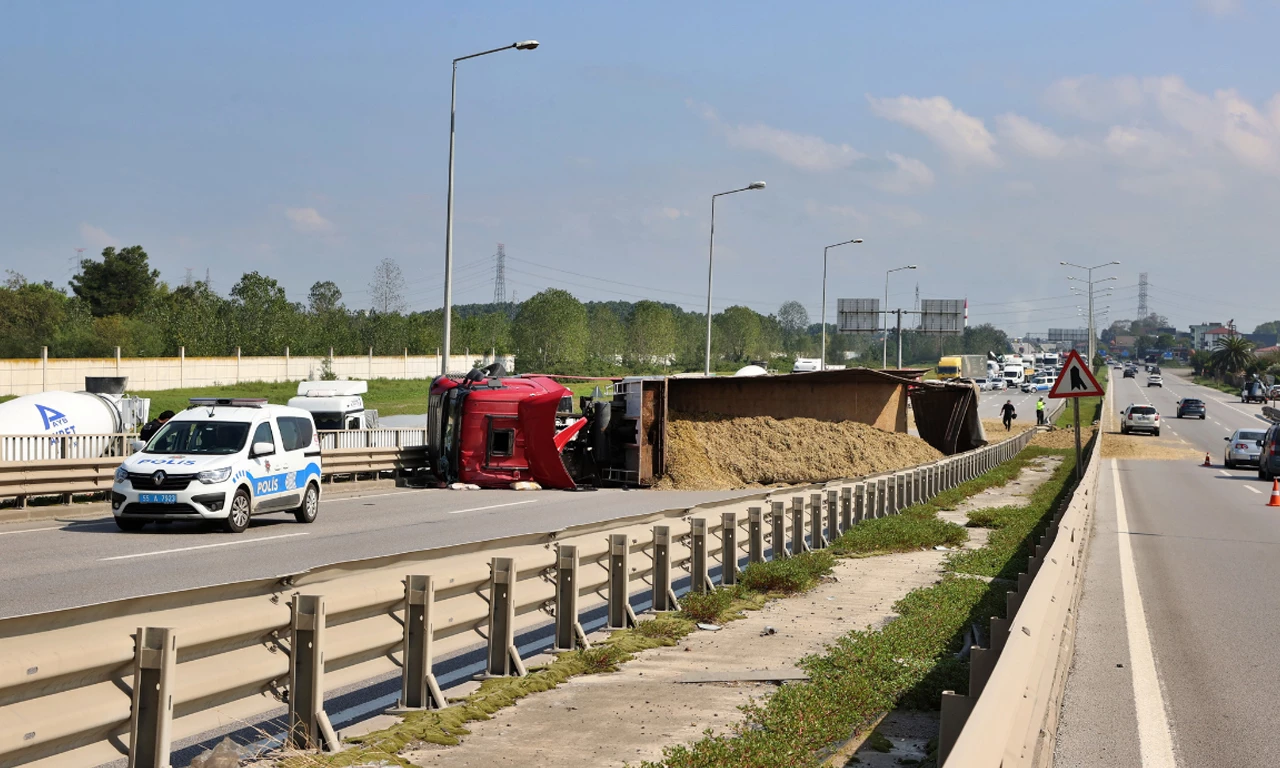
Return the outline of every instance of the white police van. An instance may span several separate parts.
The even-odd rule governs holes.
[[[268,404],[264,398],[191,398],[190,406],[165,423],[145,446],[125,461],[116,472],[111,497],[113,514],[118,527],[125,531],[139,531],[150,521],[219,520],[230,533],[244,532],[252,515],[273,512],[291,512],[299,522],[310,523],[316,519],[320,495],[321,455],[319,440],[311,414],[302,409]]]

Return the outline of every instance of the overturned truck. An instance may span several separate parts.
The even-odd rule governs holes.
[[[673,413],[706,413],[726,416],[804,417],[833,422],[856,421],[891,432],[907,433],[909,402],[920,437],[946,455],[986,444],[977,412],[978,391],[971,384],[922,382],[922,370],[881,371],[861,368],[774,376],[742,377],[633,377],[616,382],[609,396],[599,390],[574,402],[571,391],[551,377],[538,375],[506,376],[498,365],[459,376],[439,376],[433,381],[429,397],[427,449],[432,473],[440,483],[465,483],[488,487],[506,487],[519,482],[534,482],[545,488],[569,489],[590,486],[649,487],[666,472],[668,414]]]

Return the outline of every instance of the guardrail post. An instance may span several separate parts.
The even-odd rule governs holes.
[[[176,661],[176,638],[173,628],[139,627],[135,639],[135,652],[128,768],[170,768],[170,728],[173,712],[173,678]]]
[[[805,538],[804,511],[804,496],[793,496],[792,504],[791,526],[792,530],[791,555],[799,555],[808,548]]]
[[[333,729],[323,708],[323,697],[325,614],[324,596],[294,594],[292,604],[288,727],[286,746],[297,749],[336,749],[338,745]]]
[[[652,611],[659,612],[678,610],[678,604],[671,586],[671,557],[670,553],[671,539],[669,526],[653,526],[653,540],[654,560],[652,586]]]
[[[811,548],[815,550],[825,548],[826,544],[822,523],[823,519],[823,502],[821,493],[811,493],[810,498],[810,519],[809,523]]]
[[[748,509],[749,521],[748,563],[755,563],[764,562],[764,519],[762,507],[751,507]]]
[[[789,556],[787,548],[784,513],[784,503],[780,501],[771,501],[771,513],[770,517],[771,531],[771,548],[773,560],[784,559]]]
[[[887,480],[887,496],[885,504],[885,514],[889,515],[897,513],[899,477],[895,471]]]
[[[963,728],[977,701],[976,697],[956,694],[952,691],[943,691],[942,695],[938,744],[938,765],[944,765]]]
[[[850,493],[850,489],[846,487],[839,490],[828,490],[827,495],[827,517],[828,537],[829,541],[833,541],[841,535],[846,528],[842,526],[843,520],[841,514],[843,507],[841,496]]]
[[[888,498],[889,488],[889,477],[877,478],[876,486],[875,518],[883,517],[889,514],[889,502]]]
[[[431,575],[407,575],[405,582],[404,637],[404,661],[402,675],[402,695],[398,706],[404,709],[444,709],[447,704],[432,670],[432,660],[434,581]]]
[[[578,585],[578,558],[576,545],[558,544],[557,549],[557,561],[555,611],[555,639],[553,651],[570,651],[576,648],[591,648],[579,619],[578,608],[579,590]]]
[[[725,511],[722,515],[722,528],[721,537],[722,547],[721,556],[722,568],[721,583],[725,586],[732,586],[737,583],[738,565],[738,554],[736,542],[737,524],[736,513]]]
[[[487,677],[506,677],[513,673],[517,676],[525,676],[527,672],[515,644],[514,637],[515,603],[512,592],[518,577],[517,569],[513,558],[496,557],[491,560],[490,596],[489,605]]]
[[[629,603],[629,542],[626,534],[609,534],[610,550],[607,621],[606,630],[626,629],[635,625],[636,621],[635,615]],[[669,577],[669,567],[667,571]]]
[[[865,518],[868,512],[868,491],[871,484],[864,481],[856,485],[853,490],[853,498],[852,523],[855,525],[862,522]]]
[[[707,564],[707,524],[705,518],[691,518],[690,522],[691,548],[691,591],[698,593],[708,592],[711,587]]]

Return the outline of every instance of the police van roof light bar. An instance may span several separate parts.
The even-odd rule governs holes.
[[[189,399],[190,406],[220,406],[243,407],[261,407],[269,402],[267,398],[228,398],[206,397],[194,397]]]

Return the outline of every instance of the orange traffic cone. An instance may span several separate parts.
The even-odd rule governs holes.
[[[1273,479],[1273,486],[1267,506],[1272,507],[1280,507],[1280,480]]]
[[[1202,466],[1206,467],[1210,467],[1212,466],[1210,458],[1210,455],[1207,451]]]

